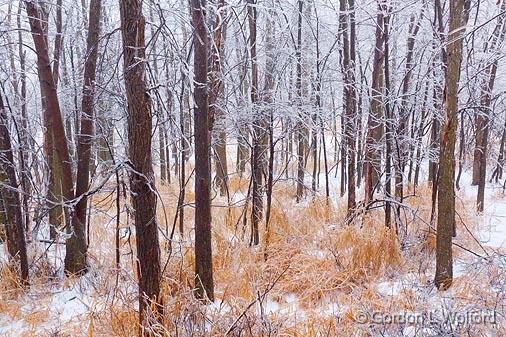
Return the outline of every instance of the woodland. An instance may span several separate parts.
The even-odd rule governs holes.
[[[0,0],[0,336],[189,336],[506,336],[506,90],[506,0]]]

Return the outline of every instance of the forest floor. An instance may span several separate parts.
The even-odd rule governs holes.
[[[186,206],[184,234],[180,236],[176,225],[171,253],[164,233],[160,235],[163,275],[164,323],[156,328],[160,335],[181,336],[453,336],[464,335],[506,336],[506,256],[506,199],[500,186],[488,184],[485,213],[478,215],[475,210],[476,189],[471,187],[465,174],[457,199],[457,236],[454,241],[454,284],[448,291],[438,292],[433,283],[435,268],[435,236],[430,229],[431,191],[423,182],[414,195],[408,187],[406,202],[409,207],[400,210],[402,222],[407,226],[407,237],[385,227],[381,208],[374,209],[350,225],[345,224],[346,199],[338,196],[339,187],[335,178],[331,182],[332,199],[327,203],[323,196],[307,197],[307,201],[297,204],[294,199],[295,187],[290,181],[279,181],[275,187],[268,240],[262,227],[262,244],[256,247],[249,246],[249,223],[244,227],[241,217],[249,180],[232,176],[229,187],[231,208],[226,197],[213,198],[213,256],[216,299],[212,305],[202,305],[192,297],[193,271],[193,209]],[[90,272],[81,278],[63,277],[62,265],[65,253],[64,245],[50,245],[39,242],[30,244],[29,250],[32,263],[31,286],[27,291],[17,287],[12,274],[6,266],[5,244],[0,246],[0,336],[135,336],[137,327],[137,286],[133,267],[135,240],[132,221],[122,206],[120,226],[121,263],[119,273],[115,264],[116,193],[111,184],[111,189],[93,196],[89,252]],[[172,230],[179,188],[173,184],[158,187],[160,197],[158,217],[162,231],[170,234]],[[191,203],[195,196],[187,187],[186,202]],[[473,311],[471,322],[462,315]]]

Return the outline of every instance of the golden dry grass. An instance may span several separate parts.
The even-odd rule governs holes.
[[[261,229],[262,243],[258,248],[249,246],[249,226],[244,227],[242,218],[246,216],[249,225],[250,209],[244,214],[243,204],[213,208],[213,257],[216,292],[216,305],[204,307],[192,297],[194,262],[192,234],[193,212],[188,206],[185,210],[184,236],[176,235],[170,258],[165,239],[161,236],[162,266],[166,266],[162,284],[164,310],[163,327],[158,329],[160,335],[205,336],[223,336],[232,326],[233,336],[361,336],[369,332],[355,320],[357,313],[365,309],[389,312],[397,309],[416,310],[426,306],[416,289],[405,287],[393,296],[386,296],[375,288],[378,282],[397,278],[408,273],[417,274],[417,284],[427,290],[434,259],[434,238],[427,225],[430,218],[430,188],[420,187],[416,197],[410,197],[405,201],[416,211],[416,217],[405,215],[408,230],[407,239],[411,244],[403,250],[395,230],[384,227],[382,210],[375,210],[348,226],[345,221],[346,211],[343,201],[336,204],[321,197],[308,197],[307,202],[299,204],[294,203],[295,186],[280,181],[275,188],[267,241],[265,223]],[[28,334],[64,336],[132,336],[137,332],[136,289],[134,265],[135,236],[131,217],[122,208],[120,228],[132,228],[132,235],[123,237],[120,242],[122,257],[120,273],[116,273],[114,257],[115,193],[103,192],[95,196],[92,201],[94,212],[91,225],[90,261],[95,271],[85,276],[86,282],[78,279],[67,279],[63,282],[49,278],[50,272],[40,272],[32,277],[32,289],[28,295],[13,283],[16,279],[5,265],[1,265],[0,300],[0,315],[22,323]],[[81,289],[92,306],[79,319],[60,322],[56,330],[50,330],[56,314],[50,310],[51,296],[38,295],[33,289]],[[157,187],[162,200],[158,204],[158,220],[163,231],[171,232],[179,188],[173,184]],[[469,231],[459,221],[457,242],[475,251],[481,249],[472,236],[479,229],[476,216],[470,211],[469,201],[457,201],[457,209]],[[467,277],[457,277],[454,287],[456,297],[473,299],[479,296],[492,302],[490,290],[480,289]],[[230,192],[247,194],[249,180],[233,176],[230,181]],[[25,296],[39,296],[39,307],[20,311]],[[39,260],[40,270],[51,269],[50,256]],[[491,271],[484,282],[505,277]],[[226,197],[213,200],[214,205],[226,205]],[[194,194],[187,189],[186,202],[193,202]],[[457,257],[466,256],[462,250],[454,249]],[[249,310],[244,311],[253,301],[258,301]],[[121,206],[127,202],[121,197]]]

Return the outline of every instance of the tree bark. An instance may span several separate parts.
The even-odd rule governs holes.
[[[206,26],[206,0],[191,0],[192,22],[195,36],[194,41],[194,100],[195,104],[194,111],[195,162],[195,284],[197,297],[203,300],[214,301],[214,292],[211,237],[210,163],[210,144],[208,94],[208,38]]]
[[[271,3],[266,20],[266,37],[265,44],[266,52],[264,85],[262,95],[262,100],[269,112],[268,134],[269,142],[269,156],[267,172],[266,193],[265,237],[265,246],[268,246],[270,238],[270,226],[273,187],[274,181],[274,162],[275,158],[274,127],[274,110],[271,106],[274,100],[275,68],[276,55],[274,49],[274,39],[275,29],[274,18],[275,16],[274,3]]]
[[[22,213],[20,198],[18,190],[19,186],[16,178],[14,158],[11,145],[7,119],[7,113],[3,101],[2,95],[0,93],[0,183],[1,181],[0,189],[1,197],[4,203],[6,217],[6,221],[5,225],[8,251],[10,255],[15,262],[16,268],[20,267],[21,276],[21,280],[24,285],[28,285],[28,263],[25,236],[24,230],[25,228]]]
[[[55,84],[52,73],[48,51],[45,30],[42,24],[43,21],[38,8],[33,2],[28,1],[24,1],[29,19],[31,30],[37,56],[37,65],[41,94],[44,98],[44,116],[49,127],[46,131],[48,137],[52,140],[50,145],[47,150],[52,152],[56,158],[49,159],[50,161],[55,160],[57,167],[61,169],[61,179],[55,177],[55,183],[60,182],[61,190],[64,201],[69,201],[74,197],[73,188],[72,170],[69,149]],[[66,225],[70,226],[70,217],[69,212],[66,208]]]
[[[90,162],[92,146],[94,136],[93,123],[95,113],[94,111],[95,81],[98,52],[98,46],[100,30],[101,4],[101,0],[91,0],[89,11],[89,26],[88,30],[86,60],[84,67],[84,82],[83,86],[81,122],[80,132],[78,136],[77,153],[77,168],[75,197],[78,201],[75,207],[74,215],[72,219],[72,235],[67,241],[66,245],[65,270],[70,273],[77,274],[84,274],[87,270],[87,244],[86,240],[87,206],[88,197],[86,194],[89,188],[90,172]]]
[[[385,203],[385,226],[389,228],[391,227],[392,208],[390,200],[392,197],[391,184],[392,176],[391,178],[392,169],[391,165],[392,161],[392,148],[393,140],[392,134],[393,130],[392,123],[392,117],[388,98],[390,93],[389,56],[389,30],[390,10],[387,3],[383,3],[382,8],[386,15],[384,15],[383,25],[384,43],[384,85],[385,95],[387,98],[384,104],[385,118],[384,124],[385,126],[385,140],[386,144],[385,155],[385,196],[387,200]]]
[[[250,32],[249,43],[251,62],[251,100],[253,115],[253,132],[252,157],[251,161],[252,169],[252,223],[251,242],[254,246],[259,244],[259,224],[263,218],[263,196],[262,189],[263,183],[262,168],[263,144],[264,132],[260,107],[259,106],[258,69],[256,46],[257,42],[257,17],[256,0],[248,0],[248,19]]]
[[[303,4],[303,0],[298,0],[297,38],[296,53],[296,78],[295,85],[296,89],[297,103],[299,107],[299,114],[297,122],[295,126],[297,139],[297,178],[296,201],[300,202],[304,195],[304,176],[305,172],[304,168],[305,166],[304,145],[305,141],[304,138],[305,134],[304,129],[305,127],[302,121],[303,116],[302,111],[300,111],[302,103],[302,50],[301,52],[302,44],[302,26]]]
[[[346,143],[347,155],[347,205],[348,215],[351,215],[356,207],[355,178],[355,139],[356,129],[355,125],[356,119],[356,104],[354,60],[351,60],[352,48],[354,53],[354,46],[350,46],[350,41],[348,27],[348,18],[346,14],[346,0],[340,0],[340,29],[343,39],[342,63],[344,82],[343,94],[345,110],[345,129],[343,141]],[[349,1],[349,12],[354,11],[354,0]]]
[[[383,94],[384,80],[383,76],[384,50],[384,43],[385,39],[384,32],[384,17],[381,6],[381,0],[378,1],[378,10],[376,24],[376,36],[372,80],[372,91],[371,96],[370,111],[368,119],[368,126],[365,150],[365,165],[364,169],[365,179],[365,204],[371,201],[378,184],[381,167],[381,140],[383,132],[382,122],[383,116]]]
[[[159,153],[160,175],[161,183],[164,184],[168,181],[170,184],[170,170],[167,169],[167,162],[169,158],[167,155],[168,145],[167,147],[166,117],[164,109],[164,104],[162,104],[160,94],[157,93],[155,101],[152,101],[152,108],[155,112],[157,120],[158,133]],[[152,77],[153,82],[152,86],[158,86],[160,83],[159,77],[158,56],[155,25],[150,26],[151,39],[153,39],[152,48],[152,53],[153,57],[152,61],[153,67]],[[149,16],[151,22],[155,22],[152,5],[149,8]],[[171,98],[170,95],[167,99],[167,109],[170,113]],[[171,94],[170,90],[167,82],[167,93]],[[167,57],[167,48],[165,45],[165,57]],[[166,67],[168,67],[167,63]]]
[[[480,142],[476,144],[478,149],[475,153],[475,157],[478,153],[479,162],[478,167],[479,174],[477,200],[477,212],[483,212],[484,208],[484,202],[486,179],[487,150],[488,144],[489,132],[490,110],[492,90],[493,90],[498,64],[498,60],[495,60],[489,67],[488,73],[489,79],[484,86],[481,99],[482,113],[482,128],[480,138]]]
[[[486,181],[487,152],[489,133],[489,126],[491,111],[492,93],[494,86],[499,60],[494,56],[492,61],[486,65],[485,72],[486,76],[482,85],[481,96],[481,108],[478,114],[476,122],[476,144],[474,152],[473,171],[473,184],[477,183],[478,187],[477,200],[477,208],[478,212],[482,212],[484,208],[484,193]],[[498,46],[502,44],[506,31],[506,25],[504,22],[505,15],[503,14],[497,18],[497,23],[492,36],[490,44],[485,47],[485,52],[490,52],[495,53]],[[506,11],[506,1],[502,1],[501,12]]]
[[[158,225],[156,217],[156,207],[157,201],[155,191],[151,144],[152,124],[149,96],[147,91],[145,75],[145,21],[142,11],[142,3],[138,0],[119,0],[123,46],[124,77],[128,109],[128,154],[131,165],[130,174],[130,185],[132,202],[135,213],[136,245],[137,251],[137,264],[139,279],[139,318],[141,335],[152,335],[147,330],[146,311],[150,308],[156,312],[161,311],[160,284],[161,273],[160,266],[160,252],[158,234]]]
[[[458,90],[462,57],[462,36],[465,31],[465,23],[463,22],[464,0],[450,1],[450,15],[447,54],[448,63],[445,88],[445,120],[441,135],[441,146],[439,162],[438,216],[437,221],[436,256],[436,266],[435,283],[439,290],[446,290],[451,286],[453,278],[452,238],[455,225],[455,198],[454,181],[455,161],[454,157],[456,137],[456,131],[458,120]]]
[[[214,42],[211,47],[211,68],[210,81],[209,104],[209,113],[211,117],[210,126],[215,137],[215,143],[214,147],[215,153],[215,162],[217,183],[221,196],[227,195],[228,186],[228,174],[226,142],[226,135],[224,122],[224,106],[218,105],[220,99],[224,101],[224,84],[221,78],[221,70],[224,54],[224,48],[223,43],[226,37],[227,24],[226,21],[226,14],[224,10],[225,0],[219,0],[217,10],[217,17],[214,32]],[[214,123],[218,120],[218,124]]]
[[[495,169],[490,180],[491,181],[495,180],[496,184],[500,179],[502,179],[505,154],[506,144],[506,117],[503,125],[503,129],[500,143],[498,159],[497,160],[497,164]]]

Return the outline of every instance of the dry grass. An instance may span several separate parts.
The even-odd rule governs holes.
[[[164,312],[163,325],[156,328],[160,335],[181,336],[222,336],[231,329],[231,336],[362,336],[371,332],[370,328],[357,323],[357,313],[364,310],[370,311],[415,310],[426,307],[425,300],[421,293],[431,291],[435,243],[427,224],[430,219],[430,189],[420,186],[416,197],[408,197],[407,202],[417,215],[402,212],[402,220],[408,227],[407,244],[403,249],[394,229],[385,229],[382,211],[374,210],[351,225],[346,225],[344,202],[337,204],[320,197],[308,197],[307,202],[299,204],[294,203],[295,186],[280,182],[275,187],[268,241],[265,227],[261,228],[262,244],[258,247],[249,247],[249,226],[243,227],[243,217],[250,218],[249,210],[245,213],[243,203],[213,208],[213,255],[216,301],[213,306],[203,306],[192,297],[194,262],[192,234],[193,212],[188,206],[185,211],[184,236],[177,235],[169,258],[165,239],[161,237],[163,267],[167,263],[162,284]],[[137,330],[137,314],[135,310],[137,293],[132,252],[136,247],[131,217],[122,208],[120,228],[131,228],[132,236],[124,235],[121,241],[122,262],[119,274],[114,268],[115,193],[103,192],[93,197],[90,256],[93,271],[81,279],[67,279],[63,283],[61,272],[54,272],[54,256],[45,256],[39,249],[33,258],[43,256],[37,263],[39,272],[32,275],[32,289],[27,293],[16,286],[14,274],[3,263],[0,268],[0,316],[21,322],[28,335],[46,336],[133,336]],[[72,289],[86,299],[87,309],[78,319],[58,320],[59,313],[52,312],[50,292]],[[159,186],[158,219],[163,230],[171,231],[179,190],[178,185]],[[457,210],[466,223],[458,222],[458,242],[474,251],[481,249],[472,236],[478,229],[476,216],[470,213],[469,201],[458,201]],[[472,300],[480,297],[485,305],[493,302],[491,291],[479,288],[468,276],[457,277],[454,288],[455,297]],[[417,275],[416,285],[408,285],[393,296],[387,296],[376,289],[378,282],[401,280],[407,275]],[[246,195],[249,183],[248,179],[234,176],[230,180],[229,192]],[[505,275],[490,268],[485,275],[472,275],[485,284],[499,283]],[[26,305],[27,298],[37,298],[37,307]],[[214,205],[226,205],[226,197],[213,200]],[[193,202],[194,194],[187,189],[186,202]],[[461,249],[455,249],[457,257],[468,256]],[[44,297],[40,289],[47,290]],[[249,310],[244,310],[256,300]]]

